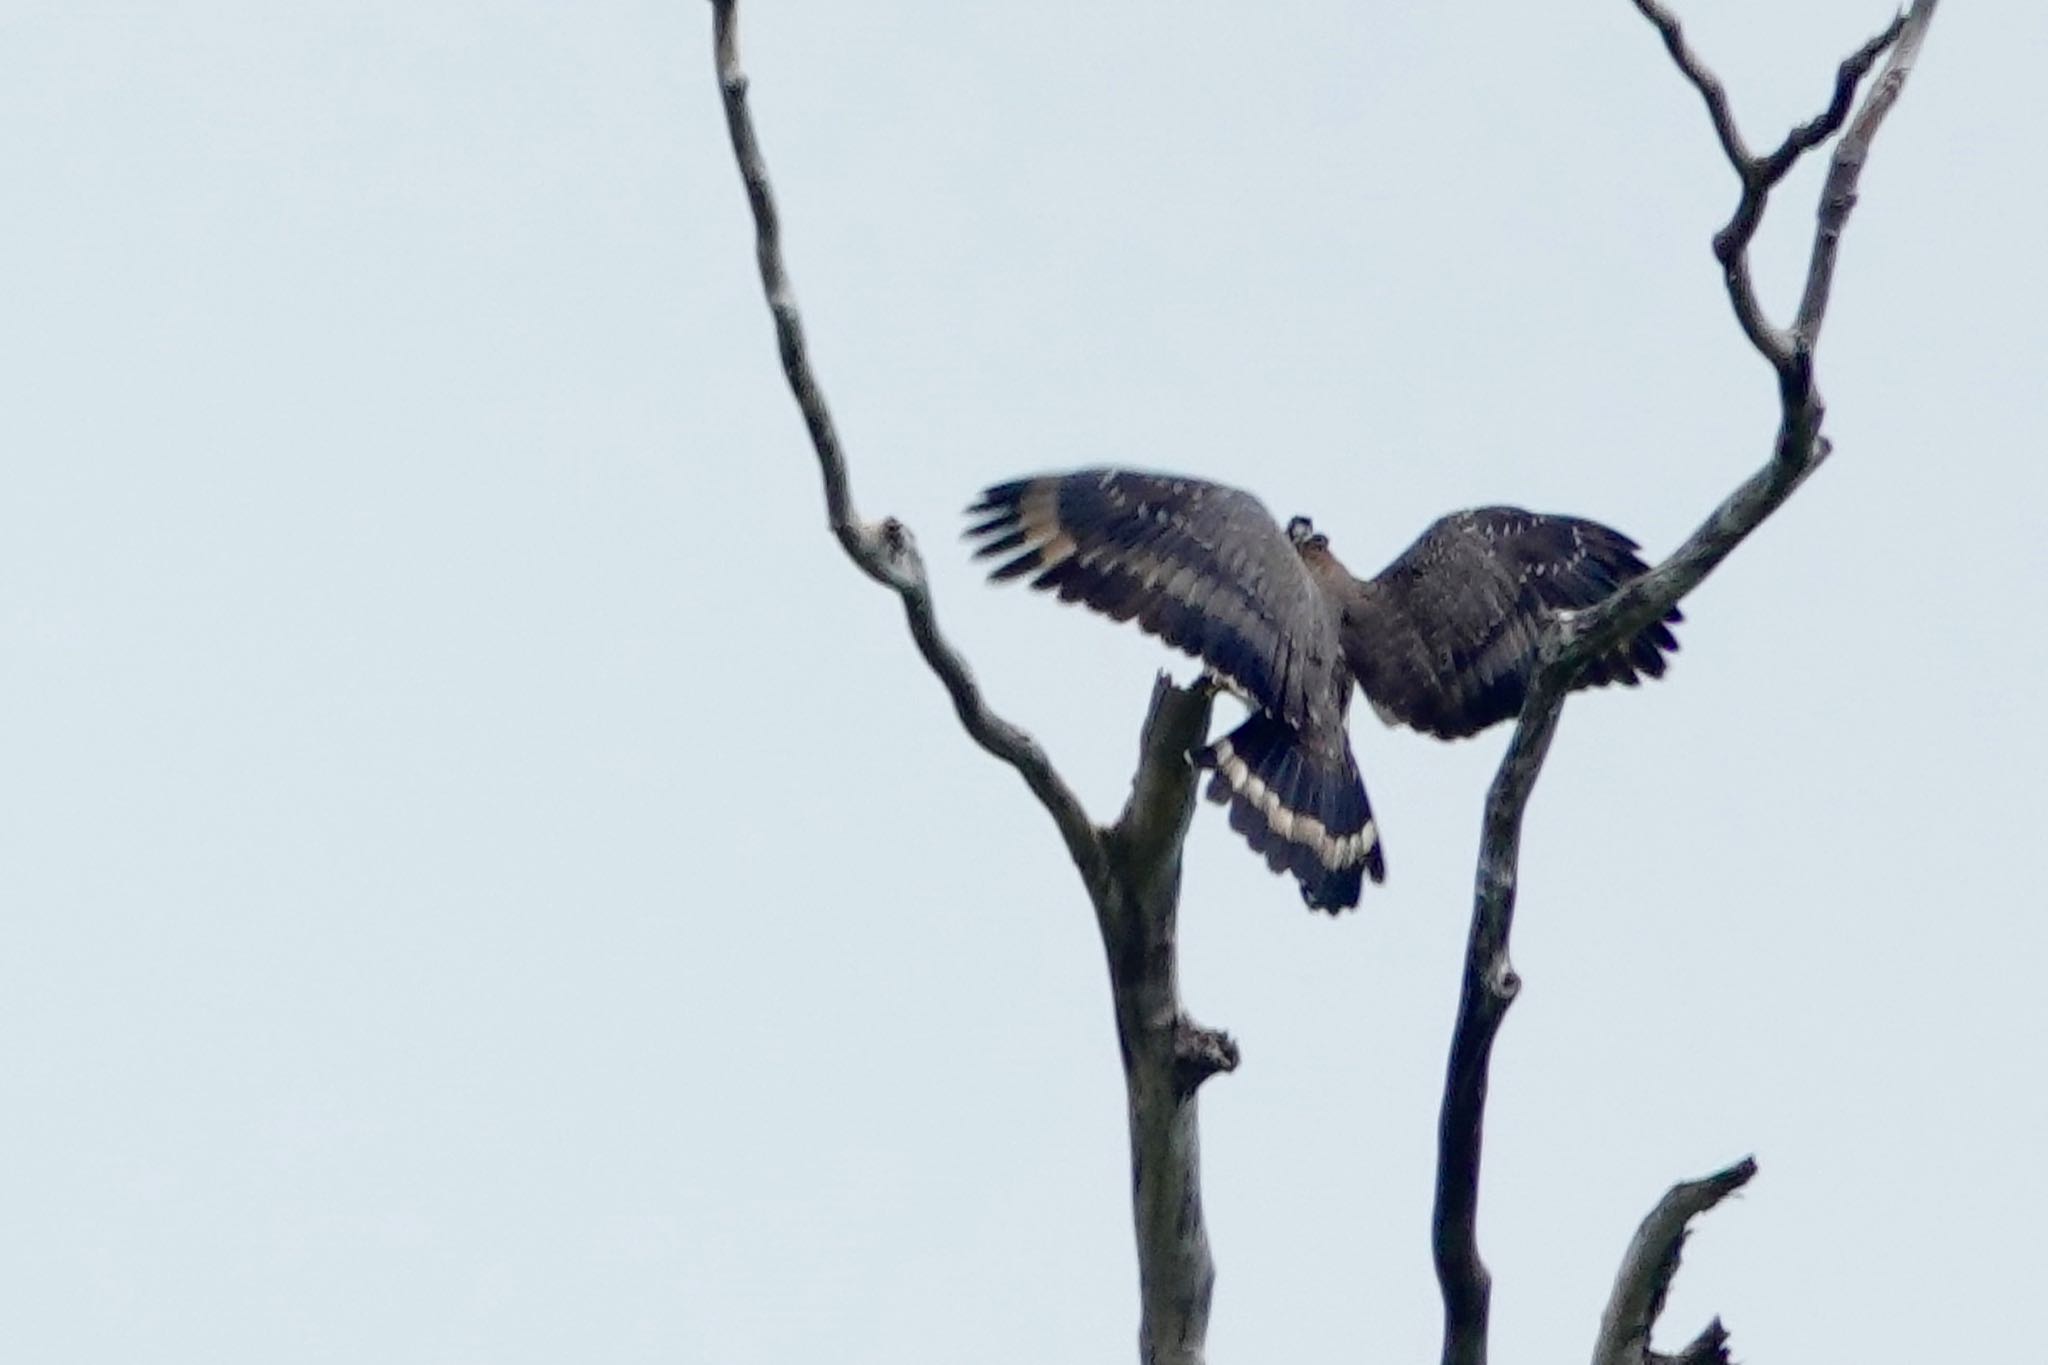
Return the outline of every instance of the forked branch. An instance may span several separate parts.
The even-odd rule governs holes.
[[[1195,771],[1190,754],[1206,733],[1212,695],[1206,687],[1178,688],[1162,675],[1145,722],[1132,799],[1113,827],[1099,829],[1033,738],[989,708],[966,662],[939,629],[925,568],[908,528],[894,518],[866,522],[854,511],[845,454],[808,354],[803,325],[783,260],[780,220],[748,105],[748,81],[739,61],[735,0],[712,0],[714,62],[733,150],[752,211],[759,269],[784,372],[819,462],[830,528],[858,569],[899,595],[918,651],[947,691],[962,725],[979,746],[1016,770],[1055,822],[1092,901],[1108,959],[1129,1106],[1135,1223],[1141,1280],[1141,1356],[1147,1365],[1202,1365],[1214,1272],[1202,1214],[1195,1095],[1202,1080],[1238,1065],[1237,1048],[1227,1035],[1197,1025],[1181,1011],[1177,978],[1176,925],[1182,851],[1194,803]]]
[[[1823,321],[1839,243],[1874,133],[1900,93],[1936,8],[1936,0],[1921,0],[1841,63],[1828,106],[1762,157],[1746,149],[1721,82],[1690,48],[1674,15],[1656,0],[1632,0],[1658,31],[1682,74],[1701,95],[1724,154],[1741,182],[1737,207],[1713,242],[1738,324],[1776,374],[1780,420],[1769,460],[1722,502],[1670,557],[1593,608],[1552,618],[1541,633],[1538,667],[1518,725],[1487,795],[1463,982],[1440,1115],[1433,1244],[1445,1310],[1444,1365],[1481,1365],[1487,1359],[1490,1277],[1477,1245],[1476,1223],[1485,1098],[1493,1042],[1521,983],[1509,958],[1522,821],[1572,682],[1589,662],[1677,605],[1825,460],[1831,448],[1821,429],[1826,409],[1814,381],[1813,352]],[[1747,254],[1770,195],[1800,157],[1843,128],[1826,181],[1803,299],[1790,329],[1770,324],[1757,298]],[[1679,1358],[1710,1360],[1724,1336],[1717,1323]],[[1849,114],[1857,89],[1879,57],[1888,53],[1883,70],[1852,120]]]

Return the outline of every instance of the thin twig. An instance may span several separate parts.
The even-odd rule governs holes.
[[[1753,1158],[1745,1157],[1734,1165],[1707,1177],[1674,1185],[1641,1224],[1625,1254],[1602,1319],[1592,1365],[1644,1365],[1650,1356],[1650,1337],[1677,1271],[1690,1222],[1748,1183],[1758,1170]],[[1724,1347],[1726,1335],[1717,1318],[1679,1358],[1702,1354]]]
[[[1099,895],[1109,875],[1099,830],[1033,738],[989,708],[967,664],[938,628],[924,565],[908,528],[892,517],[872,524],[861,520],[853,507],[845,456],[825,399],[810,364],[802,321],[783,260],[779,215],[747,103],[748,81],[739,60],[735,0],[713,0],[715,64],[733,150],[754,217],[757,257],[764,291],[774,322],[783,370],[815,449],[823,482],[830,526],[848,556],[865,574],[895,591],[902,600],[909,627],[920,653],[948,693],[964,729],[985,750],[1016,770],[1055,822],[1092,895]]]
[[[1910,10],[1840,63],[1832,97],[1819,116],[1794,128],[1777,150],[1760,159],[1747,151],[1721,83],[1685,42],[1679,22],[1658,0],[1632,0],[1658,31],[1678,68],[1701,95],[1723,151],[1742,184],[1737,208],[1713,242],[1739,326],[1776,373],[1781,420],[1768,462],[1727,497],[1669,558],[1592,608],[1548,618],[1539,639],[1539,662],[1521,717],[1487,796],[1463,982],[1440,1115],[1433,1245],[1445,1310],[1444,1365],[1485,1365],[1491,1279],[1477,1246],[1476,1223],[1485,1098],[1492,1044],[1521,983],[1509,957],[1522,822],[1572,682],[1591,661],[1669,612],[1781,505],[1831,453],[1822,429],[1826,408],[1813,379],[1813,346],[1824,316],[1838,243],[1872,135],[1897,97],[1935,9],[1935,0],[1916,0]],[[1765,318],[1751,276],[1747,252],[1772,192],[1799,157],[1843,127],[1857,88],[1881,52],[1891,57],[1834,153],[1804,297],[1793,329],[1779,330]],[[1676,1359],[1701,1364],[1719,1358],[1725,1336],[1717,1322]]]
[[[1773,186],[1787,174],[1800,156],[1824,142],[1842,127],[1850,112],[1858,86],[1880,56],[1899,39],[1906,23],[1906,13],[1902,10],[1895,15],[1890,24],[1840,64],[1830,103],[1818,116],[1790,130],[1780,145],[1759,163],[1767,179]]]
[[[1769,193],[1780,183],[1800,157],[1839,131],[1848,115],[1857,87],[1879,55],[1894,44],[1907,25],[1904,13],[1840,64],[1830,101],[1819,115],[1793,128],[1776,149],[1761,158],[1751,153],[1736,128],[1724,86],[1686,43],[1679,20],[1658,0],[1632,0],[1636,8],[1655,26],[1683,75],[1701,93],[1725,156],[1740,181],[1741,192],[1731,217],[1714,238],[1714,249],[1737,321],[1752,344],[1786,379],[1799,362],[1800,344],[1796,335],[1770,324],[1757,297],[1746,253],[1760,225]]]
[[[1729,162],[1739,169],[1751,163],[1753,158],[1737,128],[1725,88],[1717,76],[1699,59],[1686,42],[1679,22],[1671,12],[1656,0],[1633,0],[1634,5],[1657,29],[1671,57],[1704,101],[1715,133]]]
[[[1238,1065],[1237,1045],[1224,1033],[1197,1025],[1183,1013],[1178,987],[1176,926],[1182,851],[1195,802],[1195,769],[1189,755],[1206,733],[1213,693],[1205,684],[1182,690],[1162,675],[1145,722],[1131,800],[1113,827],[1100,830],[1030,736],[989,709],[966,663],[938,628],[924,565],[907,528],[892,518],[868,524],[854,512],[844,451],[809,361],[802,322],[784,266],[778,214],[747,104],[748,82],[737,57],[736,0],[713,0],[714,57],[733,149],[754,217],[759,268],[787,381],[806,424],[821,469],[831,530],[860,571],[899,594],[918,650],[945,687],[963,726],[978,745],[1016,770],[1058,826],[1095,909],[1107,957],[1126,1082],[1133,1174],[1133,1209],[1141,1283],[1141,1358],[1145,1365],[1202,1365],[1215,1272],[1202,1213],[1196,1095],[1202,1081]]]
[[[1822,192],[1815,243],[1794,329],[1809,348],[1817,342],[1829,299],[1841,234],[1856,200],[1858,182],[1874,135],[1898,98],[1916,60],[1938,0],[1917,0],[1897,27],[1897,41],[1862,108],[1836,148]]]

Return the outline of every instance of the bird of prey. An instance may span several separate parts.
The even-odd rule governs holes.
[[[1230,823],[1276,872],[1291,871],[1308,906],[1333,912],[1358,904],[1364,875],[1385,880],[1380,839],[1345,726],[1354,679],[1382,720],[1446,739],[1468,736],[1519,713],[1531,677],[1539,622],[1545,610],[1589,607],[1647,569],[1631,539],[1597,522],[1496,506],[1443,516],[1375,578],[1353,578],[1305,516],[1280,526],[1256,498],[1241,490],[1192,478],[1111,468],[1092,468],[992,485],[968,510],[977,558],[1000,557],[992,580],[1018,579],[1141,628],[1204,662],[1207,672],[1250,705],[1250,717],[1196,757],[1212,774],[1206,795],[1231,807]],[[1653,623],[1591,664],[1575,686],[1629,685],[1662,675],[1677,640],[1664,622]]]

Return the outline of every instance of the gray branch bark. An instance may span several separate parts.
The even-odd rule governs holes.
[[[1633,0],[1706,105],[1717,139],[1742,186],[1735,212],[1712,242],[1738,324],[1775,373],[1781,412],[1768,462],[1719,505],[1669,558],[1592,609],[1553,616],[1541,631],[1538,668],[1514,735],[1487,794],[1461,995],[1441,1106],[1433,1247],[1445,1312],[1444,1365],[1482,1365],[1487,1360],[1491,1279],[1478,1247],[1476,1224],[1487,1081],[1494,1040],[1521,983],[1509,957],[1523,816],[1558,724],[1567,690],[1588,662],[1674,607],[1789,497],[1831,452],[1822,428],[1826,409],[1814,379],[1813,351],[1824,319],[1840,240],[1874,134],[1901,92],[1936,8],[1936,0],[1921,0],[1841,63],[1827,108],[1795,129],[1767,156],[1748,151],[1719,81],[1689,48],[1677,19],[1656,0]],[[1799,158],[1842,130],[1824,188],[1805,289],[1792,326],[1780,329],[1768,320],[1756,293],[1747,253],[1771,193]],[[1676,1359],[1690,1361],[1726,1359],[1718,1321]],[[1882,54],[1886,65],[1852,120],[1849,113],[1858,87]]]
[[[712,0],[715,66],[734,154],[753,214],[758,264],[787,382],[806,426],[819,464],[830,528],[855,566],[900,597],[916,648],[945,688],[964,729],[982,748],[1015,770],[1055,823],[1093,904],[1107,957],[1128,1103],[1141,1306],[1140,1343],[1144,1365],[1202,1365],[1214,1271],[1201,1204],[1196,1092],[1204,1079],[1237,1066],[1238,1050],[1228,1035],[1195,1024],[1181,1008],[1177,969],[1177,919],[1182,850],[1195,803],[1196,772],[1190,754],[1206,735],[1212,697],[1207,687],[1178,688],[1161,675],[1142,729],[1139,762],[1130,800],[1114,824],[1098,828],[1034,739],[989,707],[966,662],[938,626],[925,568],[909,529],[894,518],[865,522],[854,509],[845,454],[810,361],[801,318],[783,260],[779,216],[747,102],[749,84],[738,57],[736,0]]]
[[[1627,1251],[1603,1316],[1593,1356],[1593,1365],[1661,1365],[1666,1361],[1697,1365],[1727,1365],[1726,1333],[1717,1317],[1677,1356],[1664,1356],[1650,1350],[1651,1334],[1680,1263],[1682,1249],[1693,1219],[1714,1207],[1748,1183],[1758,1170],[1753,1158],[1747,1158],[1706,1178],[1675,1184],[1641,1224]]]

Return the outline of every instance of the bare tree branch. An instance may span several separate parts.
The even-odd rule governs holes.
[[[1650,1349],[1651,1334],[1677,1270],[1691,1220],[1714,1207],[1753,1178],[1757,1169],[1754,1159],[1746,1157],[1734,1165],[1705,1178],[1676,1184],[1642,1222],[1624,1257],[1602,1320],[1592,1365],[1648,1365],[1665,1360],[1698,1361],[1725,1360],[1726,1333],[1717,1318],[1677,1357],[1656,1356]]]
[[[1850,111],[1857,87],[1879,57],[1899,39],[1906,21],[1905,11],[1899,11],[1887,27],[1839,64],[1833,93],[1829,105],[1816,117],[1790,130],[1778,148],[1762,160],[1760,167],[1769,184],[1774,185],[1785,175],[1800,156],[1819,145],[1841,128]]]
[[[1746,253],[1760,224],[1768,195],[1804,153],[1818,146],[1843,126],[1857,87],[1879,55],[1896,41],[1907,22],[1904,13],[1840,64],[1832,99],[1820,115],[1792,129],[1776,149],[1762,158],[1751,153],[1738,132],[1723,85],[1688,46],[1677,18],[1657,0],[1632,0],[1636,8],[1656,27],[1675,63],[1702,96],[1725,156],[1741,182],[1741,195],[1729,221],[1714,238],[1714,248],[1737,319],[1750,341],[1783,375],[1796,363],[1800,348],[1797,338],[1769,323],[1756,296]]]
[[[1817,341],[1829,298],[1841,234],[1854,204],[1860,175],[1876,132],[1897,99],[1917,57],[1936,6],[1936,0],[1918,0],[1898,25],[1898,41],[1863,106],[1836,149],[1822,193],[1816,241],[1794,329],[1810,348]]]
[[[1195,802],[1193,751],[1206,735],[1213,692],[1204,684],[1179,689],[1161,674],[1145,721],[1131,799],[1113,827],[1098,828],[1033,738],[989,708],[966,662],[939,629],[923,562],[908,528],[894,518],[866,523],[853,508],[845,455],[809,359],[801,318],[782,257],[779,216],[747,103],[748,83],[737,54],[736,0],[712,0],[714,59],[733,149],[753,214],[759,267],[786,377],[818,458],[831,530],[857,568],[899,595],[918,651],[946,689],[964,729],[981,747],[1017,771],[1057,825],[1093,903],[1108,962],[1128,1099],[1141,1296],[1141,1359],[1148,1365],[1202,1365],[1214,1271],[1201,1207],[1196,1091],[1204,1079],[1237,1066],[1238,1050],[1228,1035],[1195,1024],[1181,1009],[1177,971],[1177,915],[1182,851]]]
[[[1202,1210],[1196,1092],[1203,1079],[1238,1065],[1239,1052],[1229,1036],[1197,1025],[1185,1015],[1178,995],[1177,910],[1181,878],[1181,853],[1195,806],[1196,772],[1191,756],[1208,729],[1212,697],[1208,687],[1177,688],[1163,672],[1157,680],[1141,737],[1141,759],[1129,804],[1106,836],[1114,872],[1111,895],[1096,903],[1110,968],[1120,1046],[1125,1064],[1142,1302],[1141,1359],[1149,1365],[1202,1365],[1214,1272]]]
[[[1739,325],[1778,377],[1780,420],[1770,459],[1721,503],[1670,557],[1593,608],[1551,617],[1540,634],[1538,666],[1519,723],[1487,795],[1463,983],[1441,1107],[1433,1248],[1445,1308],[1444,1365],[1482,1365],[1487,1358],[1490,1277],[1477,1246],[1476,1215],[1487,1079],[1493,1041],[1521,983],[1509,958],[1522,820],[1559,720],[1567,690],[1587,663],[1675,606],[1792,494],[1832,449],[1821,431],[1825,408],[1813,378],[1813,348],[1824,314],[1839,241],[1872,136],[1898,95],[1937,5],[1922,0],[1840,64],[1831,102],[1818,117],[1793,129],[1776,151],[1761,159],[1746,151],[1719,81],[1688,46],[1676,18],[1656,0],[1632,0],[1658,31],[1682,74],[1701,93],[1723,150],[1742,183],[1737,209],[1713,241]],[[1793,329],[1770,325],[1757,299],[1747,253],[1770,194],[1799,157],[1843,127],[1858,84],[1887,49],[1891,57],[1833,154],[1803,300]],[[1717,1322],[1676,1359],[1701,1362],[1716,1360],[1724,1337]]]
[[[1725,89],[1717,76],[1706,67],[1687,44],[1677,18],[1655,0],[1634,0],[1636,7],[1657,29],[1674,61],[1705,102],[1711,122],[1727,159],[1739,169],[1754,160],[1737,128]]]
[[[1485,1106],[1492,1048],[1502,1020],[1522,985],[1507,954],[1515,897],[1522,814],[1561,715],[1562,693],[1547,670],[1539,674],[1486,800],[1479,862],[1477,904],[1468,935],[1466,963],[1438,1127],[1438,1159],[1432,1229],[1434,1259],[1446,1313],[1442,1357],[1446,1365],[1485,1365],[1488,1341],[1491,1278],[1477,1245],[1476,1221]]]
[[[948,691],[963,726],[981,747],[1016,770],[1055,821],[1092,895],[1105,883],[1106,862],[1099,834],[1079,801],[1032,738],[988,708],[967,664],[939,630],[923,563],[909,529],[893,517],[871,524],[859,518],[852,503],[845,457],[825,399],[810,366],[803,325],[782,257],[779,216],[747,103],[748,81],[739,62],[735,0],[713,0],[715,62],[732,145],[755,220],[757,259],[767,302],[773,317],[785,376],[810,434],[822,475],[830,526],[848,556],[865,574],[899,594],[918,650]]]

